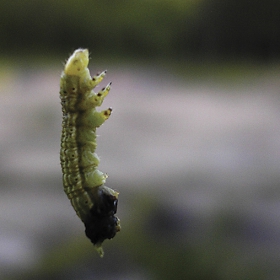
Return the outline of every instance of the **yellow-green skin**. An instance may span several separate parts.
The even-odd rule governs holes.
[[[106,71],[92,78],[87,67],[89,60],[88,49],[78,49],[70,57],[61,76],[60,87],[60,95],[63,115],[61,145],[60,157],[63,176],[63,180],[64,190],[77,214],[84,223],[87,223],[90,210],[100,202],[100,194],[112,197],[117,201],[118,193],[104,185],[107,175],[98,170],[99,158],[95,152],[96,146],[96,128],[103,124],[110,116],[112,108],[100,112],[96,111],[96,107],[101,105],[104,99],[109,92],[111,83],[97,93],[93,92],[94,87],[101,82],[106,73]],[[100,254],[103,254],[101,244],[97,244]],[[116,231],[120,230],[119,219],[117,223]]]

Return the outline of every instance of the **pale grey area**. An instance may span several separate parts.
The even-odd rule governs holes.
[[[111,68],[100,88],[108,82],[113,81],[112,89],[101,108],[113,107],[113,113],[109,120],[97,131],[99,135],[97,152],[101,159],[100,170],[109,174],[108,184],[120,192],[120,199],[128,192],[147,192],[164,200],[180,209],[188,209],[200,219],[208,221],[223,211],[234,211],[249,220],[256,220],[263,233],[259,247],[251,243],[244,250],[261,259],[265,257],[269,267],[274,268],[274,262],[280,258],[280,172],[280,110],[279,79],[275,76],[265,75],[255,79],[249,79],[241,84],[224,84],[217,82],[184,80],[163,71],[156,74],[151,68]],[[81,234],[82,225],[63,192],[59,159],[61,112],[59,96],[59,69],[41,70],[28,70],[19,69],[10,71],[0,78],[0,141],[1,147],[0,154],[0,271],[26,270],[38,262],[44,249],[54,245],[66,236]],[[124,200],[119,204],[120,218],[128,216],[126,201]]]

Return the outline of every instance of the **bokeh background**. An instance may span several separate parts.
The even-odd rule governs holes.
[[[1,0],[0,5],[0,134],[0,279],[51,279],[63,280],[114,279],[143,280],[166,279],[217,280],[280,280],[280,125],[280,0],[100,0],[17,0],[9,1]],[[84,233],[84,227],[76,215],[63,191],[59,158],[61,123],[61,112],[59,96],[59,80],[65,59],[78,47],[90,48],[91,56],[90,68],[92,74],[108,69],[107,77],[100,88],[111,80],[114,86],[101,107],[113,107],[113,115],[99,130],[97,153],[101,156],[100,170],[109,174],[107,185],[120,192],[118,216],[121,220],[122,229],[113,240],[104,242],[105,257],[101,260]]]

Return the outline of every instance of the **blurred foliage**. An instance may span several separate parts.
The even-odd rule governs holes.
[[[78,47],[89,47],[93,52],[105,53],[119,57],[140,57],[179,58],[193,56],[218,56],[222,55],[231,56],[235,55],[268,58],[278,56],[280,44],[280,0],[264,0],[260,1],[246,0],[227,1],[223,0],[128,0],[62,0],[58,1],[50,0],[15,0],[11,1],[3,0],[1,4],[1,17],[0,32],[1,40],[0,49],[2,53],[43,52],[53,53],[68,52]]]

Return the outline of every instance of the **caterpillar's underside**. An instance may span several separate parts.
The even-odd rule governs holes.
[[[91,78],[88,67],[89,55],[87,49],[77,49],[70,57],[61,76],[60,87],[60,96],[63,114],[60,159],[63,176],[64,190],[77,214],[84,223],[86,235],[96,247],[100,255],[103,256],[102,242],[106,239],[112,239],[120,229],[120,223],[118,218],[113,215],[117,212],[118,193],[110,188],[105,186],[107,175],[98,170],[99,158],[95,152],[96,146],[96,128],[103,124],[110,116],[112,108],[100,112],[96,111],[96,107],[100,106],[110,90],[111,83],[97,93],[93,92],[94,87],[101,82],[107,71],[105,71]]]

